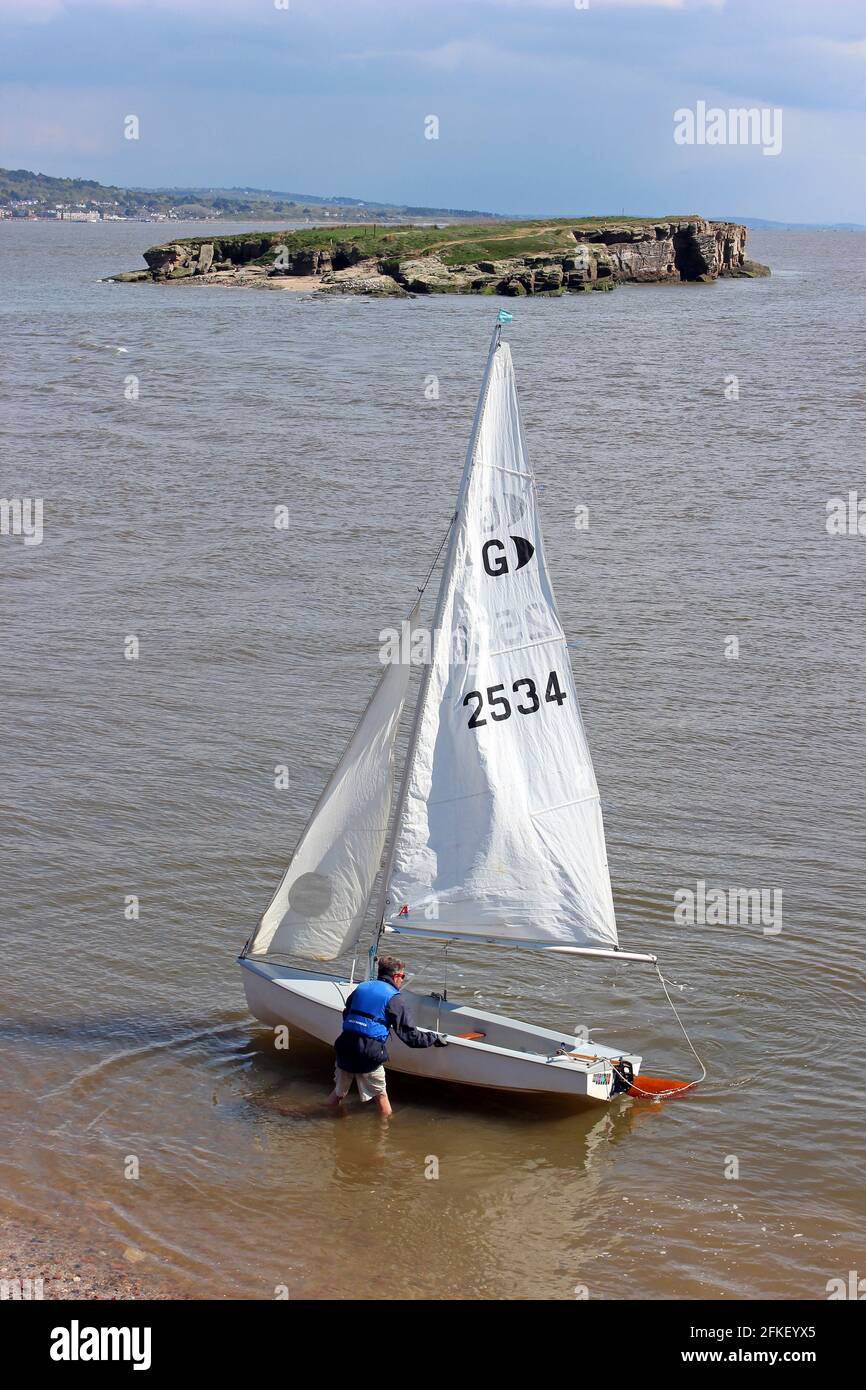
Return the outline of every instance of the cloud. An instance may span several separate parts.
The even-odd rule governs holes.
[[[0,18],[24,19],[64,15],[72,17],[97,9],[131,13],[143,13],[157,9],[180,15],[221,12],[231,14],[245,23],[263,8],[254,0],[239,0],[0,0]]]
[[[34,160],[56,156],[97,156],[105,153],[122,133],[122,123],[117,121],[113,132],[106,113],[106,92],[34,86],[23,84],[3,84],[0,88],[0,102],[3,110],[2,137],[4,150],[28,150]]]
[[[866,60],[866,39],[848,40],[840,40],[825,38],[820,38],[809,41],[801,41],[809,51],[825,54],[832,58],[853,59],[861,62]]]
[[[481,39],[449,41],[427,49],[370,49],[341,55],[342,60],[356,63],[383,64],[404,63],[425,69],[432,73],[450,74],[460,72],[483,73],[495,78],[509,77],[523,80],[534,75],[558,72],[574,76],[581,61],[572,54],[509,48]]]
[[[31,23],[45,22],[62,13],[65,7],[62,0],[0,0],[0,20],[21,20]]]
[[[863,13],[854,0],[760,0],[592,0],[584,12],[565,0],[290,0],[289,11],[276,11],[271,0],[0,0],[0,80],[6,113],[3,163],[30,166],[50,159],[55,173],[74,172],[121,184],[252,184],[297,191],[344,192],[429,205],[489,207],[504,211],[729,210],[800,220],[824,220],[831,203],[837,220],[866,221],[866,187],[845,170],[862,169]],[[672,112],[701,98],[723,107],[758,104],[785,108],[785,149],[779,160],[753,159],[750,152],[686,154],[671,143]],[[122,118],[129,112],[142,116],[142,141],[122,141]],[[422,127],[427,112],[441,116],[442,139],[425,142]]]

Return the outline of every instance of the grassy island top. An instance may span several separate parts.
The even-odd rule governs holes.
[[[341,224],[291,230],[274,230],[212,235],[204,231],[196,237],[177,240],[170,244],[196,246],[205,241],[213,242],[216,259],[220,259],[227,244],[237,245],[246,242],[266,243],[267,249],[254,260],[270,263],[274,245],[285,245],[290,251],[332,249],[338,245],[352,244],[369,257],[405,259],[434,253],[447,265],[568,250],[575,247],[571,229],[640,227],[704,221],[696,214],[641,217],[630,215],[519,220],[432,226],[381,224]]]

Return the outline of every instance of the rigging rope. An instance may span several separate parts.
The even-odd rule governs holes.
[[[630,1091],[645,1096],[650,1096],[654,1099],[659,1100],[671,1095],[680,1095],[699,1084],[706,1078],[707,1072],[706,1067],[697,1052],[677,1011],[668,991],[667,984],[663,976],[657,961],[655,967],[666,998],[689,1047],[701,1070],[701,1075],[697,1078],[680,1086],[663,1091],[655,1092],[648,1092],[641,1089],[639,1083],[639,1078],[631,1080]],[[612,1070],[617,1071],[611,1063]]]
[[[432,563],[429,568],[423,583],[418,589],[419,595],[424,593],[444,549],[458,515],[459,514],[455,511]]]
[[[613,1073],[628,1087],[628,1093],[658,1100],[674,1095],[682,1095],[686,1090],[694,1088],[706,1078],[707,1069],[693,1044],[671,998],[659,965],[656,960],[655,968],[666,998],[689,1047],[701,1070],[701,1075],[693,1080],[663,1091],[646,1091],[639,1086],[639,1078],[629,1078],[619,1071],[609,1058],[597,1056],[593,1060],[597,1063],[609,1064]]]

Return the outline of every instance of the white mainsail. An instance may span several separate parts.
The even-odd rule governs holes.
[[[522,431],[510,351],[495,334],[461,485],[460,499],[437,604],[433,657],[422,688],[383,887],[383,921],[401,930],[422,930],[450,938],[481,938],[611,949],[618,943],[599,797],[563,633],[545,564],[535,488]]]
[[[364,922],[366,908],[379,867],[387,830],[391,799],[394,744],[411,670],[410,661],[389,662],[360,720],[305,829],[280,885],[259,923],[247,953],[253,957],[276,953],[299,955],[324,960],[334,959],[355,944]],[[417,619],[420,597],[408,619],[410,634]]]

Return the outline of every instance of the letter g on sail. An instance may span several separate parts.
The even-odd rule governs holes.
[[[485,572],[493,578],[509,572],[510,567],[508,562],[506,546],[501,540],[494,538],[486,542],[482,548],[482,558]],[[514,569],[520,569],[526,565],[534,554],[534,545],[523,536],[513,535],[508,538],[514,543],[517,559]]]

